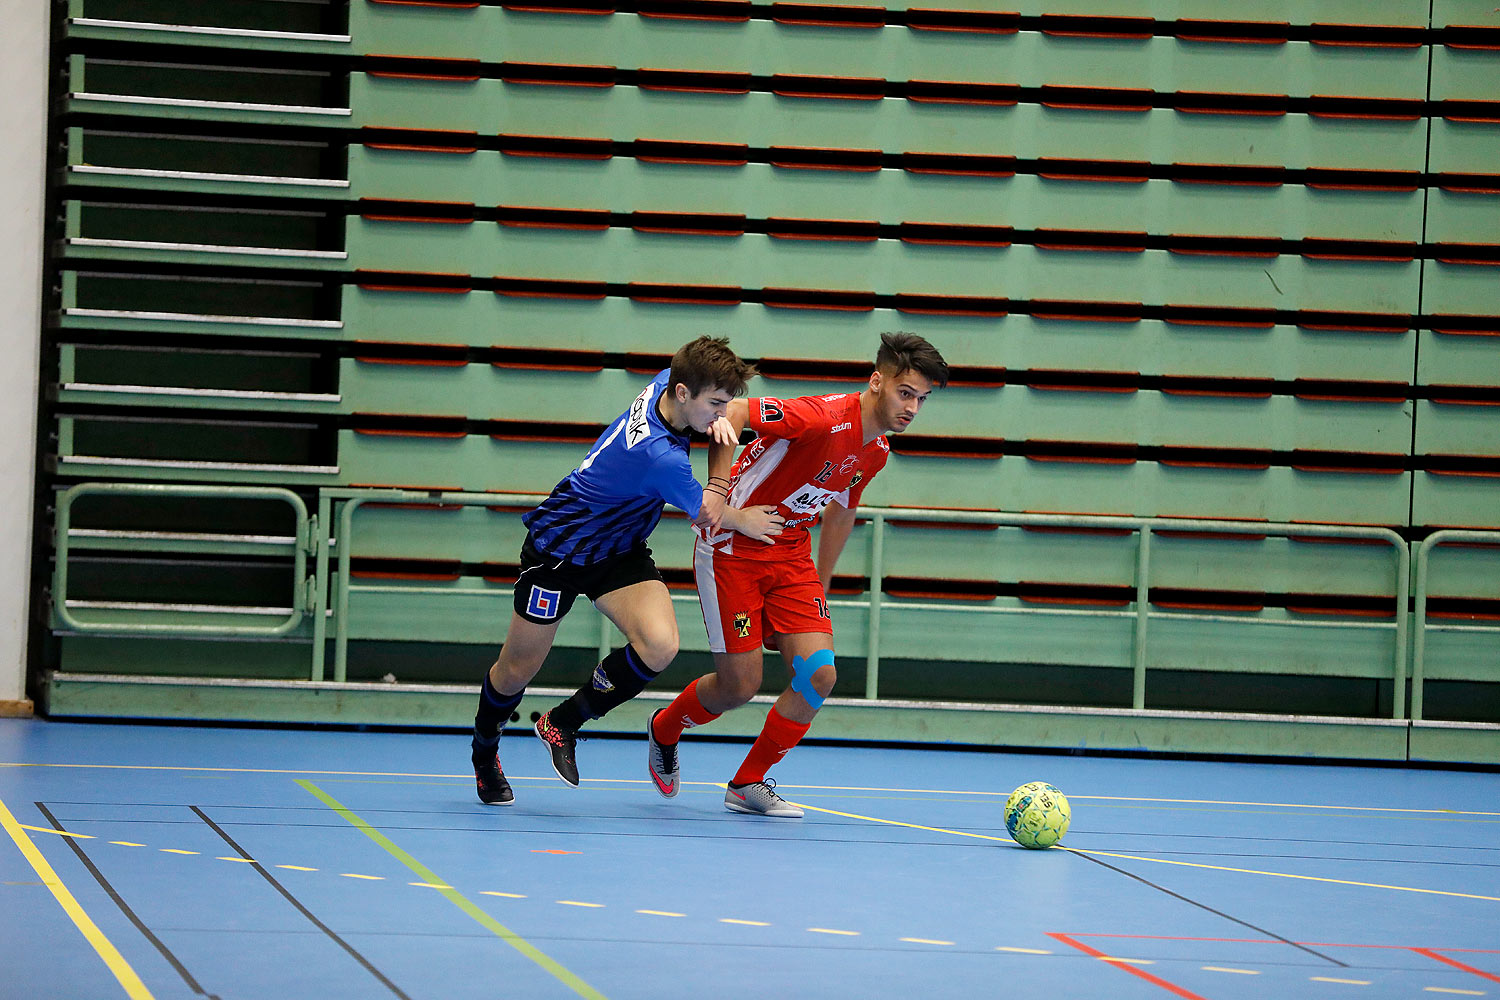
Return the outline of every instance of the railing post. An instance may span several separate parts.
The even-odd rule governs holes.
[[[331,499],[320,490],[316,518],[313,618],[313,641],[310,677],[311,681],[322,681],[325,675],[327,619],[329,580],[329,540],[331,536]]]
[[[1145,707],[1149,606],[1149,582],[1151,525],[1142,523],[1138,529],[1138,548],[1136,574],[1136,625],[1134,633],[1132,664],[1133,669],[1132,708],[1139,710]]]
[[[343,683],[347,680],[348,613],[349,599],[351,546],[350,542],[352,517],[365,498],[356,496],[345,500],[341,510],[336,538],[338,565],[335,614],[334,682]]]
[[[883,548],[885,525],[884,512],[871,512],[871,523],[872,531],[868,614],[865,698],[871,700],[878,699],[883,565]]]
[[[1402,720],[1406,715],[1406,678],[1408,619],[1408,600],[1411,568],[1409,549],[1404,539],[1399,539],[1394,546],[1397,552],[1395,637],[1395,659],[1393,685],[1393,719]],[[1415,712],[1414,718],[1420,719],[1420,684],[1414,684],[1412,705]]]

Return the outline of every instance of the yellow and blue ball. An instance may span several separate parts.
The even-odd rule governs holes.
[[[1033,849],[1048,848],[1058,843],[1066,833],[1071,821],[1071,810],[1067,799],[1059,789],[1045,782],[1033,781],[1022,785],[1013,791],[1006,802],[1004,813],[1006,828],[1013,839],[1023,847]]]

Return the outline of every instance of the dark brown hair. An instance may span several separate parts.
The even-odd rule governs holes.
[[[746,394],[748,381],[757,373],[755,367],[741,360],[729,346],[728,338],[702,336],[680,348],[672,357],[669,389],[679,383],[687,387],[690,395],[697,396],[705,390],[718,387],[737,397]]]
[[[926,378],[939,388],[945,386],[948,380],[948,366],[940,352],[921,336],[904,331],[882,333],[880,347],[877,352],[875,364],[877,369],[897,375],[907,371],[914,371]]]

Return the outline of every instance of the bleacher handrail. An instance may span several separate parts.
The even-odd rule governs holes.
[[[1412,644],[1411,697],[1411,721],[1423,721],[1426,635],[1428,630],[1427,611],[1430,555],[1437,546],[1447,543],[1468,543],[1500,546],[1500,531],[1463,529],[1443,529],[1428,535],[1417,548],[1413,569],[1414,579],[1414,615]],[[1445,626],[1451,628],[1462,626]]]
[[[300,495],[280,487],[222,486],[182,484],[85,482],[72,486],[59,495],[56,502],[54,536],[55,556],[51,609],[60,623],[80,633],[123,635],[194,636],[223,636],[233,638],[275,638],[288,635],[300,625],[309,604],[310,587],[306,572],[307,558],[316,532]],[[222,499],[279,500],[292,506],[296,521],[290,544],[293,556],[293,593],[289,614],[277,623],[266,625],[209,624],[205,623],[91,622],[79,619],[69,611],[67,592],[72,506],[80,497],[92,495],[179,497]]]
[[[887,520],[1056,528],[1129,530],[1137,534],[1135,617],[1132,658],[1132,708],[1145,709],[1148,621],[1164,614],[1152,612],[1149,597],[1150,540],[1155,530],[1192,533],[1292,536],[1374,540],[1390,545],[1396,552],[1394,638],[1392,655],[1393,719],[1404,719],[1406,712],[1408,609],[1411,557],[1405,540],[1391,528],[1373,526],[1068,514],[1053,514],[861,506],[856,513],[872,525],[866,635],[867,660],[865,698],[878,701],[884,538]],[[346,679],[353,515],[363,504],[371,502],[476,506],[533,506],[538,498],[532,494],[477,493],[392,489],[331,488],[320,491],[321,504],[341,501],[337,537],[337,570],[331,575],[334,610],[334,681]],[[322,642],[315,642],[313,680],[322,679]],[[320,566],[326,565],[328,539],[319,537]],[[1072,614],[1121,616],[1121,612],[1079,610]],[[1384,622],[1360,626],[1385,629]]]

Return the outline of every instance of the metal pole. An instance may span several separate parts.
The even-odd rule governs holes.
[[[1403,543],[1397,545],[1395,646],[1395,661],[1393,685],[1393,719],[1404,719],[1406,714],[1406,674],[1410,561],[1410,549]],[[1413,717],[1420,720],[1420,684],[1413,683],[1413,708],[1416,713]]]
[[[331,499],[320,490],[318,504],[314,582],[313,621],[313,643],[310,676],[311,681],[322,681],[325,675],[328,592],[329,542],[331,535]]]
[[[335,617],[335,643],[334,682],[343,683],[347,680],[348,614],[350,582],[351,534],[352,515],[364,501],[365,497],[353,497],[344,501],[339,520],[339,528],[336,536],[338,573],[337,578]]]
[[[865,692],[865,699],[874,700],[878,697],[883,568],[883,546],[885,526],[885,514],[878,511],[869,511],[872,529],[868,625],[867,636],[867,658]]]
[[[1149,582],[1151,526],[1143,523],[1139,529],[1136,589],[1136,624],[1134,636],[1132,665],[1133,669],[1132,706],[1136,710],[1144,709],[1145,702],[1149,608]]]

